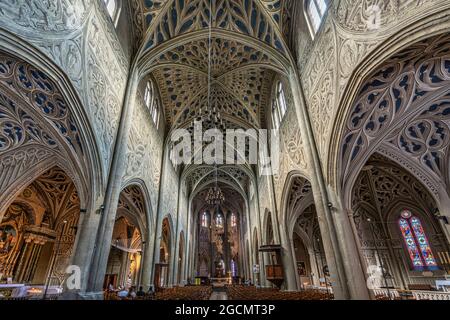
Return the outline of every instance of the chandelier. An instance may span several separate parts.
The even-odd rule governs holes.
[[[210,205],[221,205],[225,200],[225,198],[221,188],[216,186],[215,188],[211,187],[208,192],[206,196],[205,201]]]

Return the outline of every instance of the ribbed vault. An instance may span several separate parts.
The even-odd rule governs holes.
[[[227,129],[257,129],[266,127],[266,113],[271,107],[271,88],[276,75],[283,72],[290,61],[286,38],[284,31],[288,30],[290,1],[278,0],[180,0],[142,1],[134,0],[133,8],[137,14],[135,24],[141,26],[143,38],[138,61],[138,66],[142,76],[150,75],[156,82],[164,109],[164,117],[168,134],[179,128],[187,129],[193,135],[195,120],[202,120],[203,131],[214,128]],[[212,166],[193,165],[181,168],[186,172],[183,176],[191,192],[200,192],[211,183],[217,181],[244,194],[247,194],[250,177],[246,170],[251,170],[249,166],[222,166],[216,169]],[[210,116],[213,109],[220,115],[220,125]]]

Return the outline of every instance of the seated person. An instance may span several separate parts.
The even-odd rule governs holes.
[[[130,287],[128,294],[128,298],[135,299],[137,295],[136,294],[135,287],[131,286],[133,287]]]
[[[144,293],[143,288],[144,287],[140,286],[138,292],[136,294],[137,297],[144,297],[145,295],[145,291]]]
[[[121,290],[120,288],[118,293],[119,294],[117,294],[119,298],[126,298],[128,297],[128,293],[129,293],[125,288],[124,286]]]

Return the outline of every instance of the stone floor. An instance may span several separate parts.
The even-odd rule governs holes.
[[[228,297],[226,291],[222,288],[214,288],[214,290],[212,294],[211,295],[210,300],[228,300]]]

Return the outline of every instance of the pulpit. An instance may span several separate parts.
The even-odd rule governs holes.
[[[272,283],[277,287],[280,288],[284,281],[284,276],[283,265],[278,263],[280,261],[281,263],[281,252],[282,248],[281,245],[267,245],[259,247],[259,252],[266,252],[270,254],[271,258],[271,264],[265,266],[266,274],[266,279]]]

